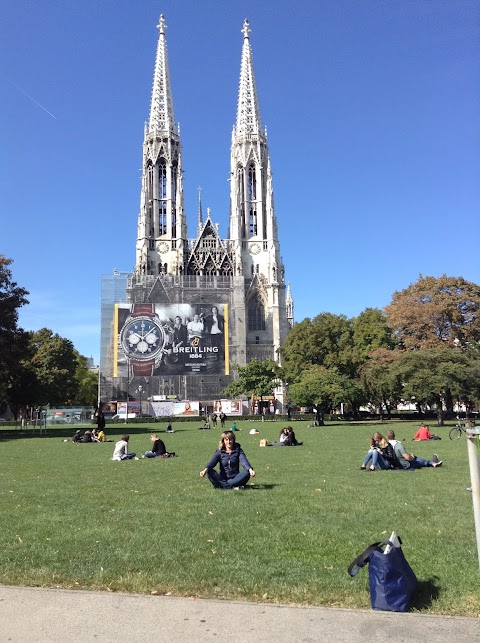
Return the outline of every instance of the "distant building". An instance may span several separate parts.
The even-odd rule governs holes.
[[[253,358],[279,360],[278,351],[293,323],[293,297],[285,282],[285,269],[281,256],[274,206],[272,177],[266,130],[262,126],[253,68],[249,23],[244,22],[237,116],[231,139],[230,182],[230,213],[228,238],[222,240],[209,208],[204,218],[202,199],[199,191],[196,238],[189,238],[184,210],[182,152],[179,127],[175,123],[165,32],[165,21],[161,15],[149,120],[144,133],[142,177],[136,246],[136,264],[133,274],[119,273],[102,278],[102,319],[100,392],[102,401],[120,398],[140,385],[147,395],[176,395],[183,399],[209,400],[218,398],[231,377],[231,363],[245,365]]]

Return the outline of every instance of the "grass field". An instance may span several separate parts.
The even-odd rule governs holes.
[[[237,437],[258,475],[243,492],[218,491],[198,475],[217,446],[220,430],[198,431],[199,421],[174,426],[176,434],[162,434],[168,450],[176,451],[178,458],[119,462],[110,461],[114,444],[73,444],[62,439],[73,434],[73,428],[50,429],[45,438],[0,430],[0,482],[1,532],[0,582],[6,584],[165,594],[359,608],[369,608],[368,569],[361,570],[354,580],[347,575],[348,564],[370,543],[387,538],[394,529],[402,538],[404,551],[420,582],[413,609],[430,613],[480,616],[479,574],[471,494],[465,488],[470,485],[466,439],[450,442],[447,427],[434,430],[443,438],[440,442],[410,443],[418,423],[403,422],[331,424],[325,427],[307,428],[305,422],[293,424],[297,436],[305,445],[294,448],[259,448],[259,438],[277,439],[282,423],[240,422]],[[390,427],[420,457],[431,458],[435,450],[445,466],[410,472],[366,472],[359,469],[373,430],[384,432]],[[149,448],[150,427],[129,427],[131,450],[140,454]],[[107,426],[108,437],[117,440],[125,426]],[[253,436],[247,431],[257,425],[261,435]]]

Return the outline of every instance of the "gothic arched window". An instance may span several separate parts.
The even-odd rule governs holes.
[[[265,320],[265,309],[257,294],[256,296],[251,299],[248,305],[248,331],[261,331],[266,329]]]

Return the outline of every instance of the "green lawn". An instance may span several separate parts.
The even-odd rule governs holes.
[[[297,448],[259,448],[259,438],[277,439],[282,423],[240,422],[237,436],[258,475],[244,492],[217,491],[198,475],[215,449],[221,429],[198,431],[199,421],[176,425],[175,435],[161,434],[169,450],[177,451],[177,459],[112,462],[113,444],[74,444],[62,440],[73,428],[50,429],[44,438],[4,429],[0,431],[0,481],[1,533],[0,582],[6,584],[152,593],[347,607],[369,608],[368,569],[361,570],[354,580],[347,575],[348,564],[370,543],[388,537],[393,529],[402,537],[406,556],[419,579],[420,587],[414,605],[415,610],[441,614],[480,615],[479,572],[469,478],[466,438],[450,442],[447,428],[433,429],[444,439],[427,443],[410,443],[418,423],[346,423],[306,429],[306,421],[293,424],[298,438],[305,444]],[[359,468],[373,431],[393,428],[416,454],[430,459],[434,451],[444,460],[444,467],[410,472],[363,472]],[[149,448],[150,426],[130,426],[130,450],[140,454]],[[108,437],[117,440],[125,426],[107,426]],[[253,437],[247,431],[257,425],[261,434]]]

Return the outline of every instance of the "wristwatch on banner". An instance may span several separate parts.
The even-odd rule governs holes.
[[[121,331],[120,342],[122,349],[129,363],[132,374],[136,376],[152,376],[154,369],[158,367],[164,355],[164,347],[168,340],[165,332],[156,313],[154,304],[146,304],[133,304],[130,313]]]

